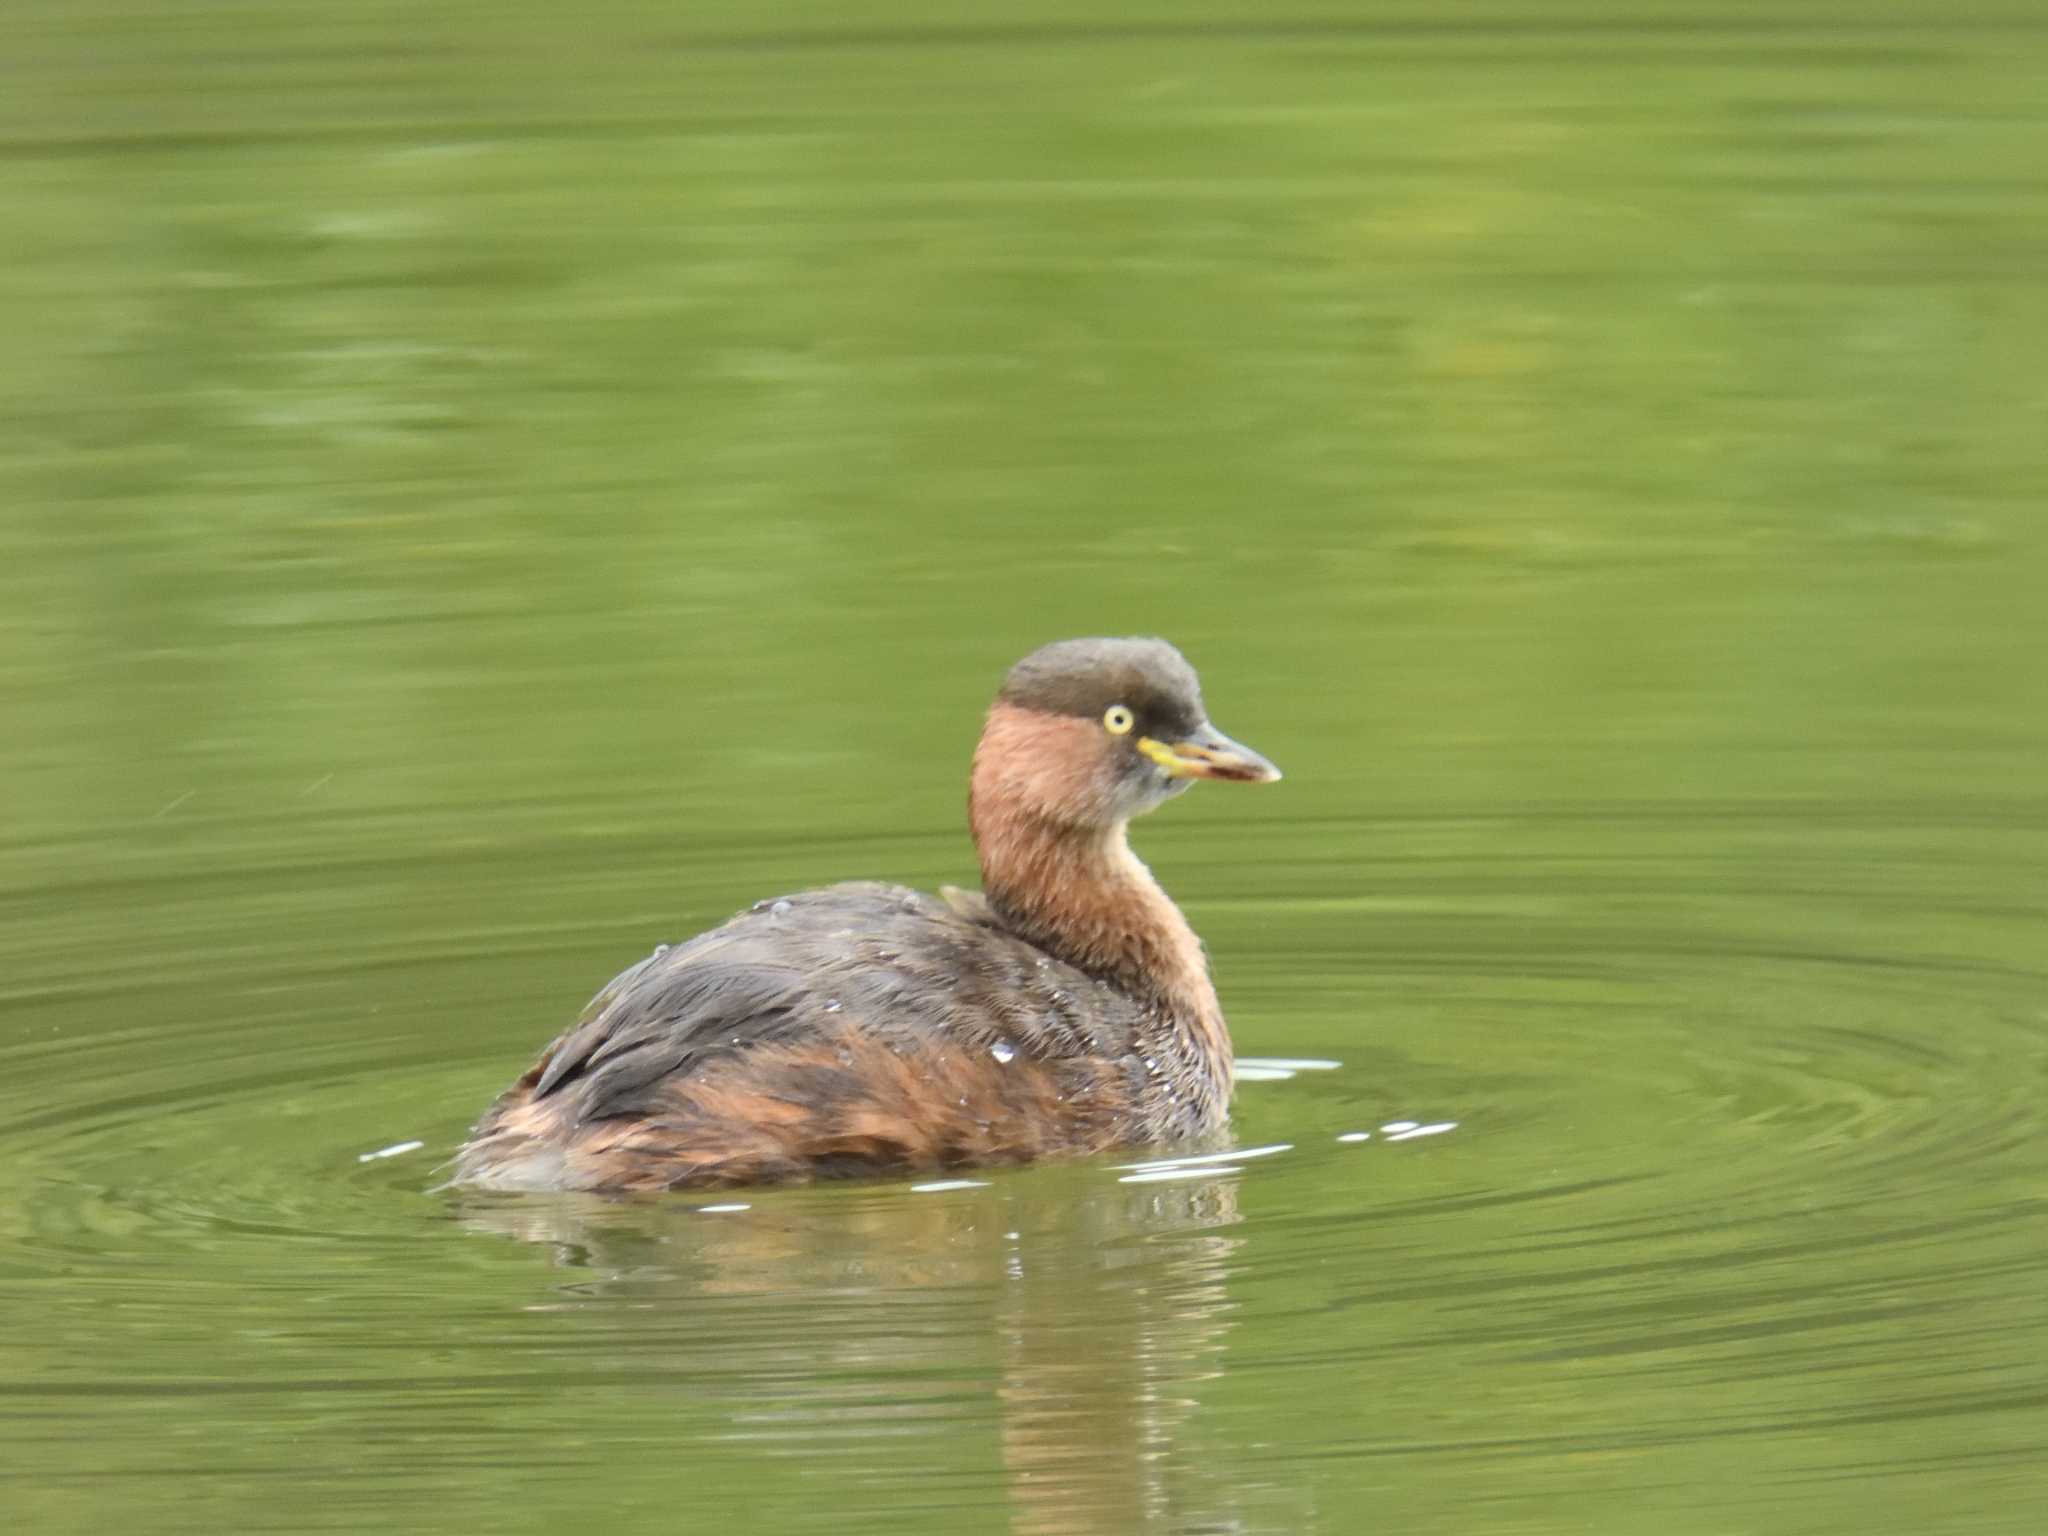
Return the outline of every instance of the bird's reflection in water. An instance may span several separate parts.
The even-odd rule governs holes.
[[[1046,1168],[973,1187],[919,1193],[907,1186],[792,1190],[705,1200],[465,1196],[456,1207],[465,1226],[549,1246],[563,1275],[535,1305],[573,1318],[580,1357],[663,1389],[682,1382],[692,1413],[721,1420],[675,1429],[803,1457],[864,1451],[909,1472],[916,1461],[903,1437],[993,1427],[1010,1493],[1012,1531],[1031,1535],[1227,1527],[1187,1445],[1201,1383],[1218,1373],[1238,1212],[1236,1182],[1228,1175],[1133,1187],[1096,1168]]]

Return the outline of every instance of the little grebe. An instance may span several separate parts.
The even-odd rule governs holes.
[[[989,712],[972,765],[969,811],[986,893],[946,890],[937,898],[891,884],[849,883],[768,901],[622,972],[489,1110],[457,1156],[454,1184],[491,1189],[649,1190],[1008,1163],[1200,1136],[1223,1125],[1233,1084],[1233,1051],[1199,939],[1126,842],[1126,823],[1203,778],[1265,783],[1281,776],[1271,763],[1208,724],[1194,671],[1174,647],[1158,639],[1079,639],[1044,646],[1011,669]]]

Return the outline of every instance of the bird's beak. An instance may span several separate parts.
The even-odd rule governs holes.
[[[1261,754],[1227,737],[1205,722],[1184,740],[1169,743],[1142,736],[1136,743],[1138,750],[1175,779],[1202,778],[1252,783],[1275,782],[1282,777],[1280,770]]]

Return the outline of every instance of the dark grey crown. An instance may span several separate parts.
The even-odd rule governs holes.
[[[1206,719],[1198,679],[1192,667],[1170,643],[1158,638],[1089,638],[1053,642],[1031,653],[1011,668],[998,695],[1001,701],[1042,712],[1095,718],[1119,703],[1134,711],[1140,733],[1167,739],[1182,739]]]

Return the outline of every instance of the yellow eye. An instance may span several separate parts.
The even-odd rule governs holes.
[[[1122,736],[1130,732],[1134,724],[1134,715],[1129,708],[1121,704],[1111,705],[1102,719],[1105,727],[1112,735]]]

